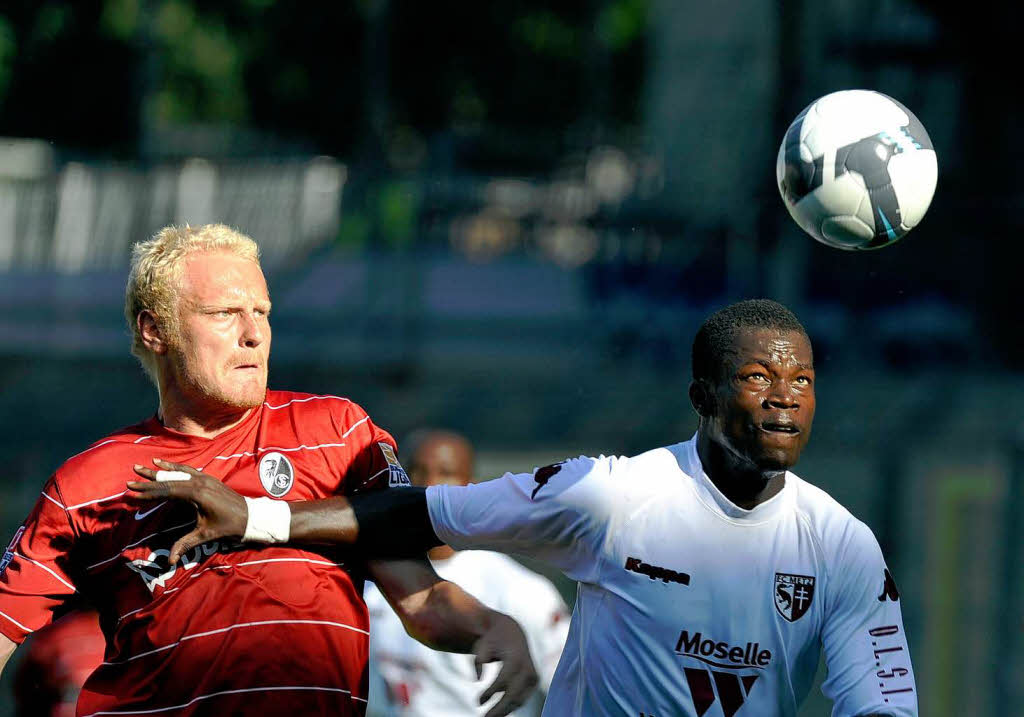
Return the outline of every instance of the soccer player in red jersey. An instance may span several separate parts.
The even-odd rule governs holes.
[[[107,645],[103,662],[84,684],[77,715],[363,715],[366,707],[369,617],[361,597],[363,577],[373,577],[413,636],[438,649],[475,653],[479,663],[502,660],[503,670],[481,698],[505,692],[492,714],[506,714],[525,700],[536,681],[522,629],[511,618],[488,609],[454,585],[439,578],[424,557],[366,562],[358,549],[250,545],[243,541],[208,541],[177,559],[169,548],[196,526],[196,509],[185,502],[137,502],[125,488],[135,465],[153,465],[154,457],[201,467],[250,500],[253,511],[274,511],[288,501],[400,489],[410,482],[397,459],[394,440],[348,398],[267,390],[271,304],[253,240],[219,224],[196,228],[169,227],[135,248],[126,294],[126,317],[133,336],[132,350],[159,389],[159,413],[139,424],[119,430],[66,461],[52,477],[0,561],[0,667],[27,636],[50,622],[55,612],[81,602],[96,606]],[[169,480],[190,476],[169,469],[160,474]]]

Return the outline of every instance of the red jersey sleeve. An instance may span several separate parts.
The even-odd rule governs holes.
[[[64,606],[77,592],[72,579],[71,554],[75,539],[75,533],[55,479],[51,477],[24,524],[16,532],[0,561],[0,633],[17,643],[22,643],[28,635],[51,622],[56,611]]]
[[[399,487],[406,487],[410,485],[409,478],[398,460],[396,442],[390,434],[373,423],[369,416],[365,416],[364,421],[350,437],[353,441],[353,457],[345,473],[340,492],[344,494],[353,494]]]

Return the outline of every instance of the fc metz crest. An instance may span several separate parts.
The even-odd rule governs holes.
[[[260,461],[258,471],[261,482],[267,493],[276,498],[284,496],[292,487],[294,480],[294,470],[288,458],[279,452],[269,452]]]
[[[796,621],[806,613],[812,603],[815,589],[815,577],[783,573],[776,573],[774,584],[774,603],[777,611],[785,619],[790,622]]]

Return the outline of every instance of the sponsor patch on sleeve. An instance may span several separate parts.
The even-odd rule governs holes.
[[[13,538],[4,553],[2,559],[0,559],[0,576],[4,573],[9,565],[12,561],[15,555],[15,549],[25,531],[25,527],[21,526],[16,532]]]
[[[400,463],[391,445],[384,442],[377,442],[380,448],[388,465],[389,479],[388,483],[390,487],[407,487],[411,485],[410,480]]]

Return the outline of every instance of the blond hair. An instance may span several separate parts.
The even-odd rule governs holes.
[[[131,350],[153,382],[157,384],[156,363],[153,353],[143,344],[138,325],[138,315],[146,310],[153,314],[161,330],[169,339],[178,336],[178,296],[185,257],[197,252],[224,251],[260,264],[258,245],[249,237],[223,224],[208,224],[196,228],[186,225],[165,227],[149,240],[136,243],[133,248],[130,271],[126,287],[124,314],[132,337]]]

